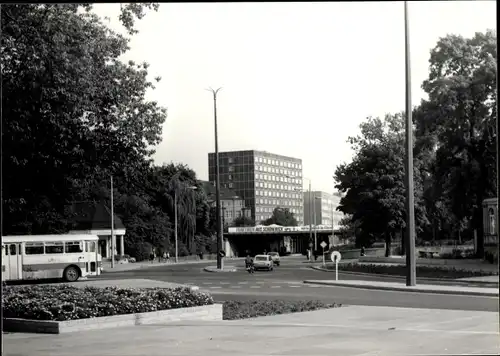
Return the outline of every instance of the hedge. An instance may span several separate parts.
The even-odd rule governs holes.
[[[341,307],[341,304],[331,303],[324,303],[320,301],[305,301],[261,300],[252,300],[248,301],[225,301],[223,305],[223,320],[230,320],[243,319],[264,316],[276,315],[325,309]]]
[[[213,304],[214,300],[209,294],[197,291],[193,291],[185,287],[168,289],[162,288],[123,288],[111,287],[101,288],[88,286],[80,288],[72,285],[64,284],[52,285],[4,286],[2,296],[3,318],[17,318],[41,320],[54,320],[61,321],[136,313],[150,312],[162,310],[209,305]]]
[[[421,266],[417,265],[416,270],[417,276],[427,278],[454,279],[471,277],[496,275],[496,273],[489,271],[479,270],[459,269],[454,267],[434,266]],[[338,264],[339,271],[345,271],[366,273],[386,275],[402,276],[406,275],[406,265],[389,265],[361,263],[348,263],[346,264]],[[327,264],[327,269],[332,270],[336,269],[334,264]]]

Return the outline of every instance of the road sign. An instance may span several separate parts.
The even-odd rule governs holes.
[[[226,255],[225,251],[224,250],[220,250],[219,253],[220,257],[225,257]]]
[[[327,246],[327,243],[323,241],[322,241],[320,245],[323,249]]]
[[[341,256],[340,252],[336,251],[333,251],[331,255],[331,257],[332,261],[336,263],[340,262],[341,258]]]
[[[338,264],[341,259],[341,255],[340,252],[336,251],[333,251],[331,255],[331,258],[332,260],[335,264],[335,280],[338,280]]]

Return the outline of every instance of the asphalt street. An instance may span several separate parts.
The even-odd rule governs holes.
[[[300,258],[289,257],[282,260],[281,266],[275,267],[274,271],[258,271],[251,275],[244,270],[244,261],[226,262],[227,265],[236,266],[238,272],[212,273],[203,271],[204,267],[214,265],[214,262],[172,265],[145,268],[129,271],[109,273],[105,273],[98,278],[107,280],[122,279],[148,279],[161,281],[195,285],[211,293],[216,301],[233,300],[265,299],[304,300],[320,300],[326,302],[353,305],[384,306],[419,308],[469,310],[486,311],[498,311],[499,302],[498,298],[470,296],[461,296],[388,291],[367,290],[344,287],[321,286],[304,284],[303,281],[309,279],[334,279],[334,273],[313,270]],[[393,277],[379,276],[357,276],[339,273],[339,279],[348,280],[361,280],[391,281],[402,280]]]

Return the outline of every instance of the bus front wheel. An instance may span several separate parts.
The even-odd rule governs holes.
[[[77,281],[80,275],[78,268],[74,266],[70,266],[66,268],[63,273],[63,279],[68,282],[73,282]]]

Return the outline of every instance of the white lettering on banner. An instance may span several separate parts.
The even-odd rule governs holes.
[[[309,232],[310,230],[309,226],[260,226],[258,227],[230,227],[228,230],[229,233],[237,234],[240,233],[271,233],[294,232]],[[321,226],[317,226],[315,229],[313,226],[312,231],[331,231],[333,227]],[[340,228],[336,225],[333,230],[337,230]]]

